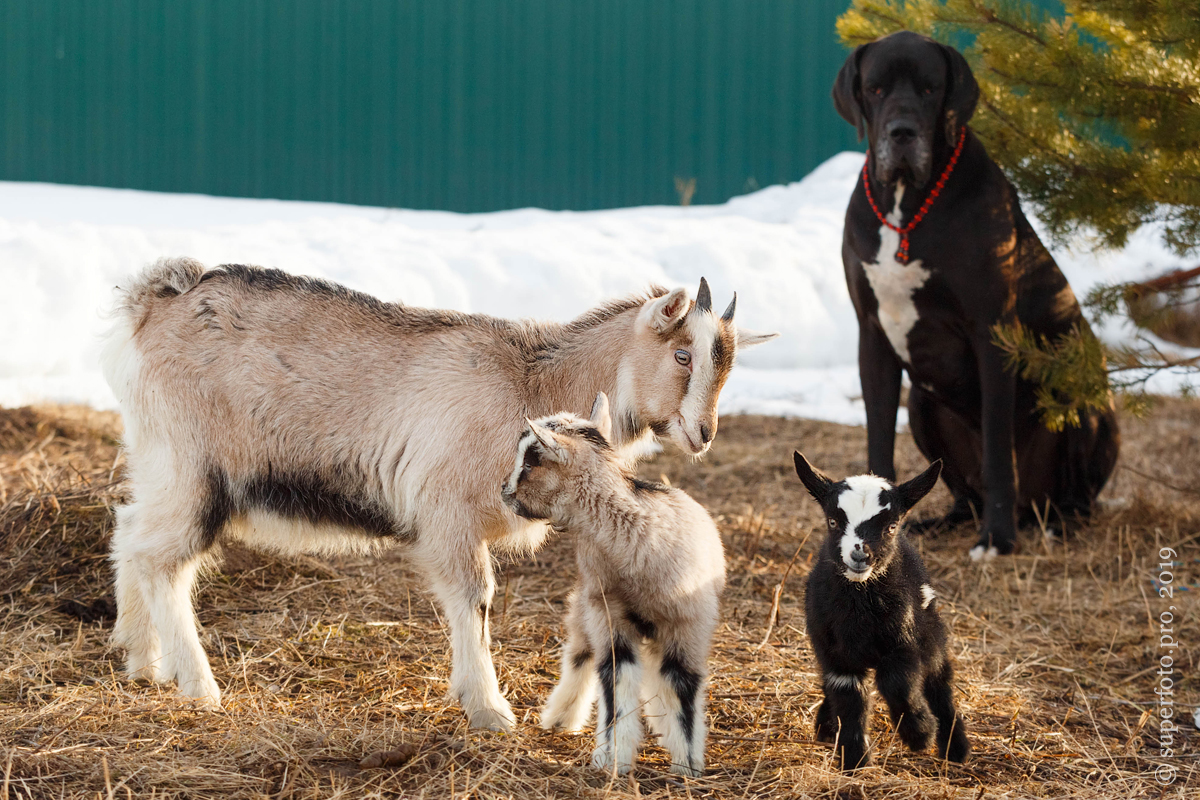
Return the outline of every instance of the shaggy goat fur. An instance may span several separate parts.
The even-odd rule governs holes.
[[[544,520],[575,535],[579,578],[569,601],[560,681],[542,711],[542,727],[579,730],[591,716],[597,679],[601,687],[593,766],[623,774],[631,770],[642,735],[639,707],[644,703],[650,724],[670,753],[674,772],[697,777],[704,769],[706,666],[725,578],[724,554],[718,531],[707,512],[683,491],[638,480],[607,443],[612,430],[607,397],[598,395],[590,422],[567,413],[530,422],[518,445],[516,463],[503,491],[505,502],[522,517]]]
[[[508,729],[515,717],[499,689],[490,653],[488,618],[494,587],[491,547],[529,550],[541,544],[547,528],[514,515],[501,501],[498,489],[510,469],[511,448],[527,418],[565,409],[585,411],[599,390],[615,394],[614,444],[624,448],[653,433],[670,436],[690,453],[704,453],[716,429],[716,402],[739,343],[731,312],[716,317],[705,281],[694,304],[681,288],[603,305],[568,324],[522,322],[389,304],[327,282],[246,266],[227,265],[207,272],[196,260],[170,258],[154,265],[122,289],[102,364],[121,406],[133,501],[118,510],[112,548],[118,611],[113,640],[126,648],[130,675],[177,682],[183,694],[217,705],[220,693],[197,635],[191,600],[194,575],[223,536],[280,552],[372,552],[387,546],[400,546],[425,574],[446,613],[454,653],[450,692],[460,700],[473,726]],[[742,336],[742,346],[771,337]]]
[[[838,759],[844,769],[855,769],[870,763],[869,742],[865,732],[868,708],[867,671],[874,669],[877,689],[885,699],[901,740],[915,752],[927,748],[935,734],[940,756],[958,762],[965,761],[970,750],[964,723],[955,710],[947,632],[936,607],[936,596],[920,556],[900,529],[906,514],[935,485],[942,465],[937,461],[919,476],[898,486],[872,475],[853,476],[837,483],[813,467],[798,451],[793,458],[800,480],[825,511],[829,534],[808,580],[806,600],[807,629],[820,667],[825,697],[816,716],[816,738],[836,743]]]

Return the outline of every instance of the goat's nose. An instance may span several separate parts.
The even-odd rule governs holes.
[[[852,561],[861,562],[865,562],[869,560],[870,556],[870,552],[864,549],[863,545],[857,544],[851,554]]]
[[[913,124],[906,120],[894,120],[887,125],[887,134],[892,141],[897,144],[905,144],[917,137],[917,130]]]
[[[706,444],[712,441],[714,434],[712,426],[705,424],[701,424],[700,431],[702,442]]]

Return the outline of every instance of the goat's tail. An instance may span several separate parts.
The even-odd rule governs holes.
[[[143,324],[150,306],[155,300],[174,297],[187,292],[199,283],[206,269],[199,261],[185,257],[160,259],[117,288],[117,299],[112,313],[113,323],[106,336],[101,359],[101,367],[106,379],[126,414],[126,428],[130,429],[132,422],[128,416],[135,390],[140,378],[140,359],[133,341],[134,334]]]
[[[185,293],[197,285],[205,271],[205,266],[195,259],[185,257],[165,257],[158,260],[118,288],[118,297],[115,313],[124,316],[136,326],[144,316],[151,302],[156,299],[175,296]]]

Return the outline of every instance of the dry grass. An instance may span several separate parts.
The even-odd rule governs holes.
[[[966,561],[967,530],[920,540],[956,642],[961,707],[972,729],[976,758],[963,768],[897,747],[879,710],[872,715],[879,765],[848,777],[830,769],[830,750],[810,740],[819,693],[802,620],[803,580],[819,542],[821,521],[791,472],[790,453],[798,445],[819,466],[837,475],[863,470],[864,431],[830,424],[751,417],[725,419],[712,455],[700,464],[667,454],[646,465],[644,473],[687,488],[717,516],[728,548],[730,580],[712,666],[710,768],[703,779],[682,781],[665,773],[665,753],[647,745],[634,778],[611,780],[588,768],[589,739],[541,733],[534,714],[557,673],[558,620],[573,568],[569,541],[554,541],[538,557],[502,566],[494,622],[498,672],[521,722],[511,735],[468,732],[459,710],[442,699],[449,668],[447,638],[432,604],[400,560],[279,560],[234,550],[223,572],[205,581],[197,602],[205,642],[225,698],[222,712],[197,711],[164,688],[120,681],[118,655],[106,647],[114,611],[105,554],[112,504],[121,498],[117,418],[81,409],[0,410],[0,799],[34,797],[587,797],[1088,798],[1181,797],[1197,788],[1196,729],[1185,732],[1177,780],[1165,791],[1152,778],[1158,757],[1153,686],[1158,642],[1157,615],[1168,604],[1154,595],[1158,547],[1170,544],[1188,564],[1175,581],[1195,581],[1200,532],[1200,405],[1169,400],[1144,421],[1126,420],[1123,466],[1107,492],[1112,506],[1063,547],[1026,531],[1020,554],[983,568]],[[1196,663],[1200,634],[1195,589],[1177,596],[1176,636],[1182,643],[1177,701],[1197,706]],[[360,769],[364,755],[408,746],[417,755],[399,767]],[[805,539],[782,593],[778,620],[763,647],[774,588]],[[910,476],[922,463],[909,438],[900,436],[900,470]],[[941,489],[922,509],[931,515],[948,502]]]

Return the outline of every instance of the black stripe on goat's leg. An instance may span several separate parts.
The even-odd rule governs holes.
[[[830,719],[836,729],[836,759],[842,769],[851,770],[867,766],[870,762],[866,732],[868,708],[868,698],[863,676],[826,673],[824,680],[825,702],[829,707]]]
[[[696,701],[701,679],[699,672],[689,668],[684,659],[677,652],[666,652],[663,657],[661,671],[668,685],[673,689],[678,699],[679,707],[678,717],[686,741],[690,744],[694,737]]]
[[[660,670],[664,683],[674,694],[678,707],[677,718],[682,740],[675,746],[669,733],[665,738],[665,743],[671,751],[672,759],[677,766],[686,767],[691,774],[699,774],[703,755],[696,752],[697,734],[703,728],[702,712],[703,704],[699,695],[703,681],[702,674],[691,666],[683,652],[669,647],[663,654]],[[671,722],[665,719],[667,730]]]
[[[645,619],[632,610],[626,611],[626,618],[629,623],[639,635],[644,639],[654,639],[656,636],[656,626],[650,621]]]
[[[932,740],[936,725],[922,692],[920,664],[914,659],[892,657],[887,665],[881,665],[876,672],[876,684],[881,695],[887,703],[890,717],[902,742],[913,751],[918,752],[927,749]]]
[[[597,673],[599,678],[604,709],[602,723],[605,734],[611,742],[617,712],[616,705],[616,686],[619,672],[623,666],[633,664],[637,658],[630,643],[621,633],[613,633],[608,650],[600,652],[597,661]]]
[[[970,745],[964,720],[957,712],[953,701],[952,668],[949,662],[945,662],[940,670],[927,676],[924,682],[924,694],[931,710],[937,721],[937,741],[938,751],[941,757],[959,763],[966,762],[970,752]]]
[[[576,669],[582,669],[588,666],[592,659],[593,655],[590,649],[585,647],[577,651],[571,656],[571,664]]]

